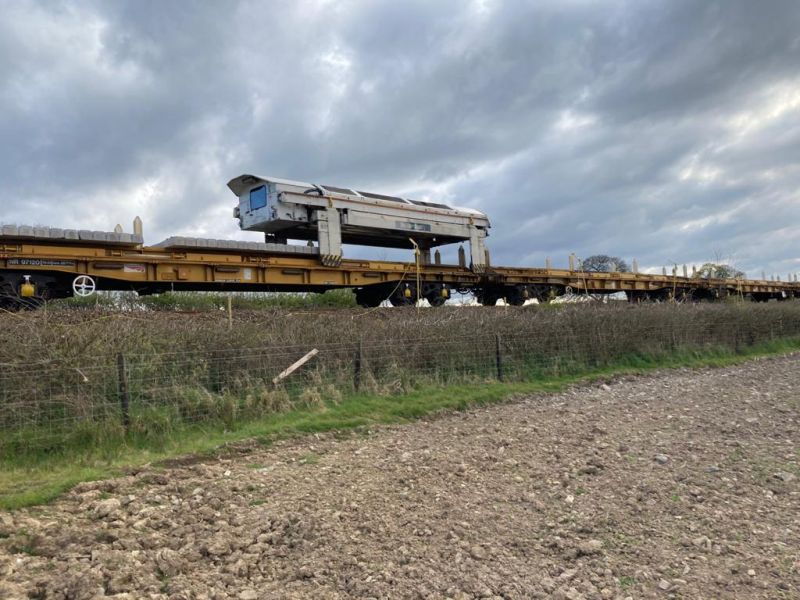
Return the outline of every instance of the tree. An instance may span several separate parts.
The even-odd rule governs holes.
[[[582,261],[582,270],[592,272],[627,272],[630,270],[628,265],[622,258],[605,255],[594,255],[587,258]]]
[[[702,265],[698,270],[698,276],[707,279],[713,278],[726,279],[736,279],[745,277],[745,273],[734,268],[733,266],[722,263],[713,263],[709,262]]]

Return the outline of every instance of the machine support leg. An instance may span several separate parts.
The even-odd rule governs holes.
[[[474,272],[479,273],[485,272],[487,268],[487,250],[484,241],[486,237],[486,231],[473,226],[470,233],[470,251],[471,267]]]
[[[322,264],[326,266],[335,267],[341,265],[342,255],[342,249],[341,226],[338,210],[334,208],[328,208],[316,212],[320,256]]]

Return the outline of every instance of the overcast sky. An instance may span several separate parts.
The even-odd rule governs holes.
[[[476,207],[488,213],[493,225],[489,241],[494,264],[538,266],[550,255],[556,265],[566,265],[567,255],[614,254],[651,268],[723,258],[754,275],[800,271],[800,4],[797,0],[465,1],[156,1],[38,2],[19,0],[1,3],[0,45],[0,222],[107,229],[141,215],[149,243],[177,234],[254,240],[258,234],[238,232],[226,181],[244,172],[351,187]]]

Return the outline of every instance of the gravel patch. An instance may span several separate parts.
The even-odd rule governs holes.
[[[121,479],[81,484],[52,505],[0,514],[0,598],[117,599],[415,598],[436,599],[508,598],[800,598],[800,578],[800,356],[796,355],[721,369],[669,371],[643,378],[629,378],[402,425],[339,436],[308,436],[206,463],[178,462],[167,468],[147,468]]]

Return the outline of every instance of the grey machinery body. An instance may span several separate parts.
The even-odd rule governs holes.
[[[288,239],[318,241],[320,260],[328,266],[337,266],[342,261],[342,243],[358,245],[399,248],[413,248],[412,239],[418,245],[424,258],[429,259],[429,250],[434,247],[454,243],[469,242],[471,268],[477,272],[484,272],[488,264],[485,242],[490,224],[485,214],[474,209],[451,207],[443,204],[419,201],[344,188],[242,174],[227,184],[240,201],[234,212],[242,230],[264,232],[267,242],[285,244]]]

